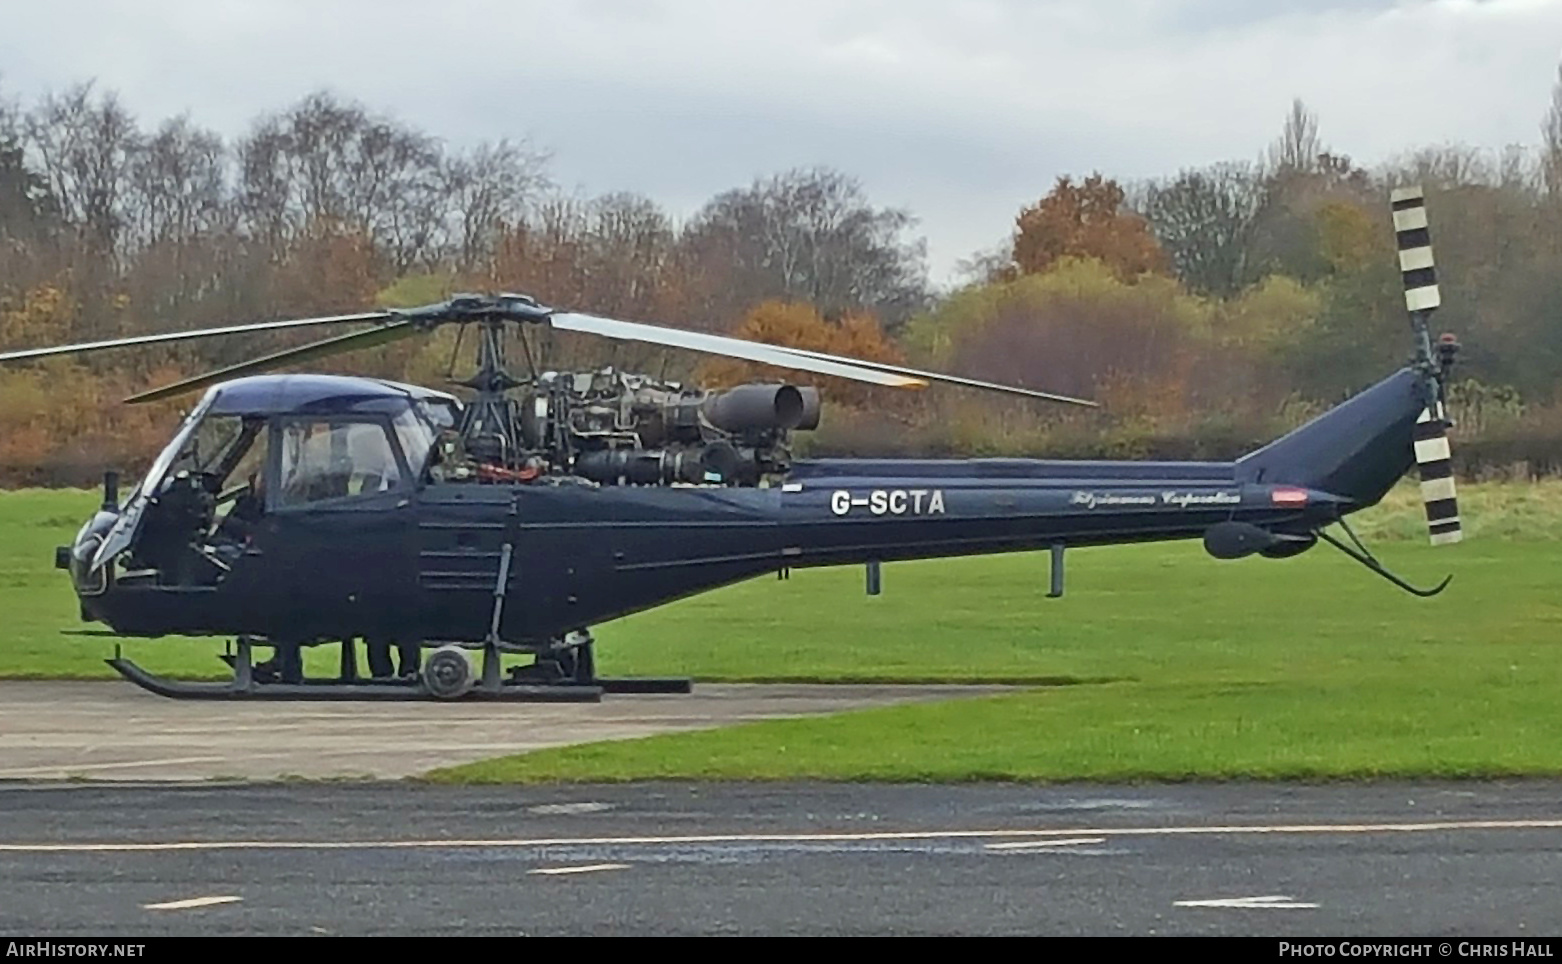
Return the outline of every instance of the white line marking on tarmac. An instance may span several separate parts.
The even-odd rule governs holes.
[[[53,773],[68,773],[155,766],[218,762],[229,758],[218,756],[204,756],[93,764],[72,764],[0,769],[0,778],[28,776]]]
[[[243,899],[238,896],[208,896],[144,905],[144,909],[151,910],[182,910],[238,902]]]
[[[542,815],[568,815],[601,812],[612,808],[612,804],[600,802],[580,802],[576,803],[547,804],[529,807],[529,812]]]
[[[631,866],[627,864],[599,864],[568,867],[544,868],[534,869],[527,873],[535,875],[566,875],[611,870],[627,869]]]
[[[1363,834],[1497,830],[1562,829],[1562,819],[1537,820],[1482,820],[1409,823],[1188,826],[1124,828],[1010,829],[837,833],[726,834],[659,836],[516,838],[425,840],[290,841],[284,840],[192,841],[146,842],[0,843],[0,853],[221,851],[226,850],[314,850],[531,848],[569,846],[662,846],[686,844],[750,843],[825,843],[956,839],[1023,838],[1034,840],[1090,836],[1133,836]]]
[[[1318,904],[1293,901],[1291,897],[1283,895],[1271,895],[1242,898],[1231,898],[1174,902],[1174,906],[1183,907],[1230,908],[1297,909],[1307,909],[1318,908]]]
[[[1067,839],[1026,841],[985,844],[986,849],[997,851],[1019,851],[1037,849],[1057,848],[1071,846],[1098,844],[1106,842],[1106,837],[1083,837]]]

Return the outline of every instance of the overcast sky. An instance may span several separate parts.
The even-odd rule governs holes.
[[[830,165],[860,178],[875,204],[908,208],[919,219],[935,281],[945,281],[958,260],[1005,237],[1020,206],[1044,194],[1058,175],[1100,171],[1127,180],[1221,160],[1254,158],[1277,132],[1293,96],[1317,112],[1324,142],[1368,166],[1416,146],[1455,141],[1485,147],[1535,143],[1562,52],[1562,0],[1439,0],[1432,2],[1301,0],[578,0],[0,0],[0,92],[25,99],[90,78],[115,91],[145,123],[182,112],[230,136],[256,117],[324,87],[457,144],[524,136],[553,153],[552,174],[566,189],[643,192],[683,217],[716,192],[792,166]]]

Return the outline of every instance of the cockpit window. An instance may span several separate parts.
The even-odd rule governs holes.
[[[277,499],[278,506],[294,506],[354,496],[367,496],[400,488],[402,480],[391,437],[384,425],[377,422],[333,420],[288,420],[281,427],[280,489]]]
[[[393,427],[402,451],[414,478],[420,477],[436,441],[435,429],[409,408],[393,419]]]
[[[218,470],[226,456],[243,434],[244,420],[237,416],[209,416],[202,420],[180,449],[169,467],[170,475],[181,472],[195,473],[210,473]]]
[[[456,401],[443,399],[427,399],[419,402],[418,408],[427,420],[434,428],[436,432],[454,428],[459,418],[459,409]]]

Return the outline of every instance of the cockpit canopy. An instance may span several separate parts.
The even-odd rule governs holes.
[[[394,488],[404,473],[412,480],[421,475],[439,431],[452,426],[459,417],[459,403],[453,396],[413,386],[339,375],[255,376],[212,387],[147,474],[141,490],[154,492],[171,475],[185,472],[209,474],[224,482],[252,479],[277,484],[277,504],[300,504],[328,497]],[[264,453],[273,446],[280,446],[281,457],[276,478],[270,480]],[[250,470],[242,476],[234,471],[242,466]]]
[[[220,384],[209,390],[201,405],[209,405],[210,414],[250,416],[289,414],[309,415],[324,414],[382,414],[394,416],[410,409],[422,410],[423,417],[453,419],[459,411],[459,401],[453,396],[421,387],[366,378],[312,374],[296,375],[264,375],[238,379]]]
[[[94,559],[94,569],[131,545],[149,501],[178,489],[203,489],[218,505],[217,523],[228,515],[287,509],[411,488],[422,477],[440,432],[458,424],[462,407],[456,397],[420,387],[357,377],[318,375],[269,375],[239,379],[212,387],[189,415],[129,499]]]

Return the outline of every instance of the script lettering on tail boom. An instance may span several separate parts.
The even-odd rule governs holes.
[[[1071,504],[1088,508],[1128,506],[1174,506],[1184,509],[1240,504],[1241,499],[1240,493],[1219,491],[1211,492],[1193,492],[1163,491],[1158,494],[1075,491],[1070,500]]]

